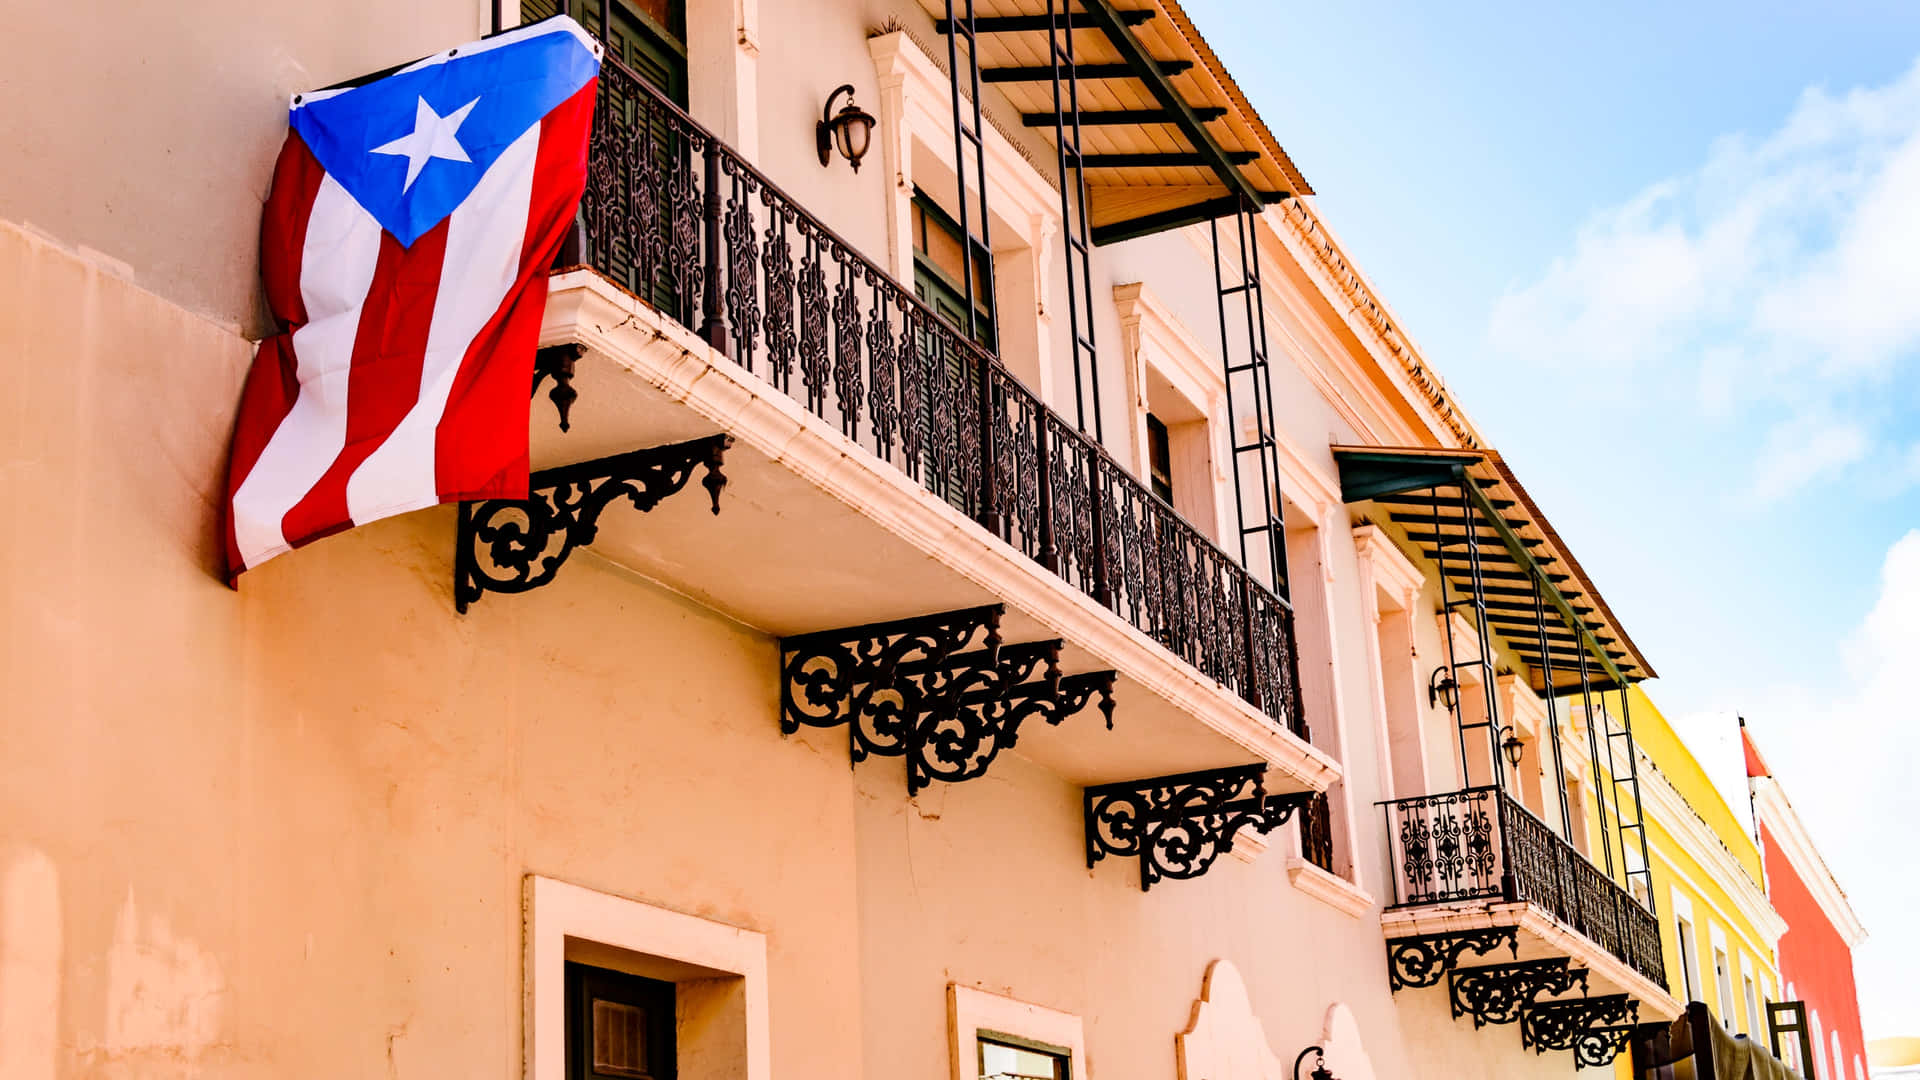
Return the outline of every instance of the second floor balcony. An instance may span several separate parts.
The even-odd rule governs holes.
[[[1395,909],[1444,907],[1458,910],[1501,905],[1524,905],[1577,933],[1639,975],[1664,987],[1666,978],[1657,920],[1642,903],[1513,796],[1490,786],[1383,803]]]

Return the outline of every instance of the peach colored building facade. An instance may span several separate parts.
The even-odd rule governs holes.
[[[254,237],[288,97],[484,34],[495,12],[473,0],[394,6],[343,1],[176,12],[26,11],[0,43],[14,91],[0,121],[0,347],[9,386],[0,467],[15,523],[3,541],[6,708],[0,728],[0,1076],[30,1080],[88,1076],[978,1077],[1045,1067],[1101,1078],[1283,1078],[1311,1045],[1340,1078],[1557,1076],[1613,1060],[1629,1028],[1676,1015],[1646,900],[1596,835],[1559,697],[1653,674],[1540,512],[1321,221],[1294,166],[1172,0],[1075,5],[1081,62],[1113,65],[1083,109],[1139,110],[1172,92],[1201,119],[1103,121],[1087,263],[1070,269],[1052,123],[1030,122],[1032,86],[993,76],[982,93],[984,184],[956,182],[949,52],[932,5],[715,0],[621,5],[628,70],[665,48],[659,100],[684,99],[688,139],[709,139],[832,236],[883,339],[938,342],[1050,432],[1060,465],[1038,490],[1101,499],[1081,520],[1120,525],[1097,539],[1032,496],[1033,458],[984,459],[962,422],[950,468],[1009,501],[942,479],[939,414],[921,451],[887,447],[844,385],[819,403],[773,368],[762,303],[718,349],[688,295],[662,298],[592,232],[554,279],[541,344],[577,355],[567,431],[541,385],[531,407],[535,470],[726,435],[715,515],[698,466],[648,511],[618,500],[540,586],[509,595],[464,509],[449,505],[345,532],[222,584],[218,535],[233,405],[262,324]],[[909,791],[908,765],[800,707],[795,657],[935,615],[969,634],[942,659],[1007,684],[958,708],[991,747]],[[1256,409],[1222,370],[1250,353],[1222,322],[1206,208],[1240,182],[1276,199],[1246,217],[1269,379]],[[989,215],[993,339],[983,355],[932,322],[887,323],[950,282],[929,231],[971,198]],[[815,155],[820,106],[840,82],[878,119],[864,169]],[[982,4],[981,68],[1014,69],[1045,2]],[[1264,498],[1285,530],[1283,578],[1255,567],[1236,534]],[[1164,845],[1156,881],[1114,823],[1150,811]],[[1001,669],[1051,642],[1062,684]],[[1483,996],[1493,978],[1531,980],[1510,1017]],[[1235,477],[1235,447],[1254,441],[1272,483]],[[958,615],[998,604],[999,652]],[[1040,700],[1017,739],[981,717]],[[1172,799],[1157,809],[1094,811],[1117,791]],[[73,41],[116,60],[69,79]],[[1207,172],[1210,142],[1236,176]]]

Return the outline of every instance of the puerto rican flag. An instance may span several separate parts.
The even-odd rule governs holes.
[[[528,497],[529,392],[550,267],[571,224],[582,192],[601,48],[571,19],[560,16],[449,50],[358,85],[296,96],[264,212],[261,249],[265,294],[281,331],[261,344],[244,387],[231,451],[226,532],[229,580],[281,553],[358,524],[454,500]]]

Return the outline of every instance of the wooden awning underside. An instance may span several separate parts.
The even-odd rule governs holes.
[[[1620,675],[1630,683],[1654,677],[1654,672],[1583,570],[1505,462],[1495,452],[1420,448],[1334,447],[1346,502],[1373,501],[1409,544],[1429,561],[1443,564],[1453,598],[1467,598],[1474,592],[1467,540],[1471,524],[1489,627],[1530,669],[1534,689],[1545,691],[1549,668],[1553,687],[1561,693],[1579,689],[1583,654],[1592,687],[1613,687]],[[1471,508],[1462,508],[1461,483],[1472,483]],[[1538,612],[1545,613],[1544,636]],[[1470,607],[1459,611],[1471,619]]]
[[[1021,115],[1023,122],[1054,142],[1056,71],[1049,42],[1071,41],[1093,242],[1108,243],[1201,221],[1229,212],[1242,200],[1256,205],[1313,192],[1174,0],[974,0],[982,84],[996,88]],[[942,33],[946,33],[947,0],[920,0]],[[1060,111],[1074,112],[1063,62],[1058,83]]]

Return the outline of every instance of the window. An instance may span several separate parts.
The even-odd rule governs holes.
[[[612,7],[603,9],[603,0],[521,0],[521,20],[526,23],[552,16],[564,7],[589,33],[606,44],[606,64],[623,66],[683,109],[689,102],[684,0],[612,0]],[[585,254],[612,279],[685,325],[693,325],[698,296],[684,295],[675,270],[637,256],[644,245],[608,242]],[[664,171],[683,165],[689,150],[665,109],[621,79],[604,75],[599,82],[600,107],[618,116],[633,130],[646,130],[654,163]],[[659,251],[671,250],[667,242],[673,226],[671,214],[659,214]]]
[[[929,198],[917,189],[911,205],[912,238],[914,253],[914,288],[916,296],[958,329],[968,331],[967,306],[966,251],[969,246],[957,222]],[[994,324],[993,279],[990,253],[976,249],[973,253],[973,340],[991,351],[996,349]]]
[[[1169,435],[1166,424],[1150,411],[1146,416],[1150,481],[1153,492],[1172,506],[1174,500]]]
[[[984,1031],[978,1036],[979,1076],[982,1080],[1070,1080],[1071,1050]]]
[[[763,1037],[768,1021],[766,941],[761,934],[535,875],[525,881],[526,1076],[541,1080],[766,1080],[772,1072]]]
[[[1681,965],[1685,992],[1689,1001],[1697,1001],[1701,998],[1697,965],[1697,944],[1693,927],[1689,920],[1682,916],[1677,916],[1677,943],[1681,958]]]
[[[1713,952],[1718,998],[1716,1004],[1721,1015],[1723,1026],[1730,1030],[1735,1030],[1735,1003],[1727,957],[1723,949],[1716,947]]]
[[[567,963],[569,1046],[567,1068],[568,1080],[672,1080],[675,1076],[674,984],[576,963]]]
[[[1834,1080],[1842,1080],[1846,1077],[1845,1062],[1840,1033],[1836,1030],[1830,1033],[1832,1065],[1833,1070],[1831,1074]]]
[[[1749,975],[1744,978],[1744,986],[1749,1035],[1757,1038],[1761,1032],[1760,1015],[1758,999],[1753,978]]]

